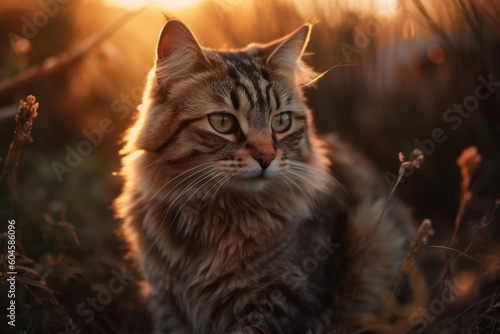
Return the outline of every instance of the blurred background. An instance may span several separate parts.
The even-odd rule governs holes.
[[[477,261],[462,256],[451,265],[451,285],[459,297],[441,310],[421,310],[409,324],[417,327],[414,332],[496,333],[500,331],[499,227],[500,167],[500,0],[309,0],[159,0],[150,4],[137,0],[1,0],[0,15],[0,157],[6,157],[14,130],[14,119],[19,100],[33,93],[41,105],[32,132],[34,141],[26,150],[18,170],[12,218],[16,220],[18,263],[16,333],[151,333],[150,320],[143,300],[141,279],[130,262],[124,259],[126,251],[116,232],[119,222],[114,219],[111,205],[121,188],[119,151],[122,132],[132,123],[148,71],[153,64],[156,39],[167,15],[177,17],[190,27],[202,45],[211,48],[241,48],[252,42],[264,43],[283,36],[307,22],[316,22],[305,60],[320,73],[329,70],[314,88],[305,89],[320,133],[334,132],[372,160],[386,179],[388,190],[394,185],[399,166],[398,151],[407,155],[419,146],[427,157],[421,169],[407,172],[395,192],[408,204],[417,220],[431,218],[435,232],[431,245],[450,245],[456,221],[460,223],[457,242],[452,245]],[[429,288],[429,301],[438,298],[447,252],[435,247],[422,250],[419,260]],[[10,197],[9,175],[0,184],[1,249],[4,249]],[[0,309],[7,307],[6,269],[2,267],[0,286]],[[126,275],[121,292],[109,293],[109,282],[119,274]],[[0,333],[12,331],[1,311]],[[465,152],[459,166],[456,161],[465,149],[472,146],[478,149]],[[467,190],[472,196],[463,202]]]

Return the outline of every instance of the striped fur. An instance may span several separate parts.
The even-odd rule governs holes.
[[[378,231],[361,277],[356,276],[370,236],[387,195],[386,187],[371,166],[334,138],[322,139],[316,135],[310,110],[305,105],[301,87],[314,79],[314,72],[300,60],[309,37],[310,26],[306,25],[285,38],[266,45],[252,45],[243,50],[215,51],[201,48],[189,29],[174,19],[165,25],[158,43],[157,62],[150,74],[147,90],[136,123],[127,134],[122,169],[126,181],[122,194],[115,202],[117,216],[124,220],[123,234],[140,263],[150,288],[152,310],[161,333],[326,333],[344,323],[356,328],[360,317],[376,313],[380,307],[380,299],[392,288],[411,236],[411,218],[399,205],[391,205]],[[238,120],[239,131],[221,135],[210,126],[208,115],[222,112],[232,114]],[[282,133],[272,132],[270,119],[283,112],[289,112],[292,118],[291,128]],[[267,150],[275,159],[263,170],[255,154]],[[360,290],[346,315],[348,299],[355,280]]]

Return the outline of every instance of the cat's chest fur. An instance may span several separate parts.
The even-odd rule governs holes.
[[[209,313],[214,310],[221,312],[227,306],[233,318],[249,301],[257,300],[261,294],[269,295],[268,286],[279,287],[279,291],[306,290],[311,281],[324,279],[323,265],[331,267],[333,249],[327,250],[325,245],[333,243],[328,236],[332,234],[334,225],[333,208],[327,204],[328,211],[307,203],[300,203],[298,198],[283,196],[283,204],[291,205],[285,214],[282,209],[274,209],[281,200],[275,200],[272,206],[267,204],[266,198],[242,197],[230,192],[220,195],[215,204],[200,210],[196,205],[188,206],[178,215],[176,221],[165,220],[164,236],[154,238],[164,255],[160,265],[168,267],[168,275],[161,278],[165,281],[161,285],[170,291],[179,305],[179,309],[194,327],[200,326],[196,332],[202,332],[208,323],[208,319],[215,320],[218,315]],[[314,258],[316,253],[321,253],[319,267],[313,273],[307,272],[302,268],[302,261],[307,258]],[[217,323],[223,328],[229,319],[218,319]],[[316,286],[326,286],[326,282],[318,281]],[[153,215],[146,215],[145,219],[155,219]],[[149,268],[148,273],[154,272],[154,268]],[[328,217],[323,216],[327,211]],[[145,226],[152,224],[148,221]]]
[[[172,279],[177,280],[183,285],[192,285],[212,283],[227,275],[247,276],[249,272],[253,272],[255,263],[262,264],[270,262],[268,258],[276,250],[285,247],[299,226],[300,222],[312,215],[310,204],[298,198],[292,199],[287,197],[271,202],[266,196],[236,193],[229,190],[221,194],[209,205],[201,209],[195,205],[186,205],[174,220],[165,219],[165,235],[160,242],[163,247],[168,247],[168,265],[171,269]],[[197,275],[185,275],[195,271]]]
[[[143,262],[149,281],[159,282],[153,285],[153,295],[169,291],[177,302],[180,311],[194,326],[205,326],[214,315],[209,313],[214,310],[221,310],[220,301],[226,301],[230,304],[231,314],[248,303],[259,292],[249,290],[249,287],[260,287],[259,282],[271,275],[280,277],[280,266],[284,272],[291,258],[296,256],[291,248],[300,225],[312,212],[307,205],[303,207],[298,203],[292,207],[302,211],[301,213],[291,209],[284,213],[282,209],[276,209],[263,198],[242,197],[230,192],[222,194],[207,207],[201,208],[196,205],[186,205],[173,221],[161,218],[165,206],[151,205],[145,212],[141,224],[147,237],[145,242],[162,257],[153,262],[150,253]],[[158,224],[162,225],[162,233],[158,233]],[[157,292],[155,287],[161,287]]]

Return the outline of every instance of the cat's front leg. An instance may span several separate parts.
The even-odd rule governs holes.
[[[319,309],[315,310],[318,305],[315,300],[313,304],[311,302],[315,297],[305,298],[299,294],[285,293],[278,289],[276,289],[250,302],[234,319],[234,321],[229,331],[224,332],[224,334],[311,334],[322,333],[327,315]]]
[[[151,304],[153,313],[155,318],[157,330],[161,333],[168,334],[192,334],[192,332],[186,328],[184,323],[175,306],[175,301],[173,296],[167,292],[163,294],[156,294],[151,296]]]
[[[294,318],[293,316],[289,317],[285,316],[281,317],[260,314],[256,315],[249,314],[249,315],[239,319],[238,323],[228,332],[223,333],[226,334],[310,334],[314,333],[310,330],[306,320]]]

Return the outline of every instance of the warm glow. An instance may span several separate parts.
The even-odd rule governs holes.
[[[402,31],[403,36],[405,39],[409,39],[415,37],[415,33],[416,33],[415,29],[415,25],[412,19],[406,19],[403,24]]]
[[[427,56],[430,61],[438,65],[443,63],[445,59],[445,55],[444,50],[440,45],[434,43],[434,44],[429,45],[427,51]]]
[[[342,0],[338,1],[332,0],[323,0],[323,4],[327,4],[330,2],[339,6],[349,8],[353,10],[369,11],[376,15],[379,14],[386,16],[393,16],[398,12],[400,8],[397,0]],[[168,10],[178,10],[190,8],[199,3],[207,0],[105,0],[111,3],[124,7],[134,8],[150,4],[153,4]],[[212,0],[214,4],[222,8],[234,6],[243,0]],[[308,2],[301,0],[294,0],[298,7],[304,10],[310,7]]]
[[[332,1],[332,3],[336,3],[342,5],[346,5],[352,9],[368,10],[374,13],[374,14],[381,13],[393,15],[399,10],[398,2],[395,0],[343,0],[338,2]],[[162,8],[173,10],[180,10],[189,8],[205,0],[129,0],[107,0],[107,1],[123,7],[137,7],[149,4],[155,4]],[[296,0],[296,2],[300,7],[305,3],[301,0]],[[230,5],[236,1],[234,0],[225,0]]]
[[[307,13],[315,17],[314,9],[318,7],[311,6],[311,3],[319,3],[322,10],[335,12],[339,9],[365,13],[369,13],[384,20],[395,16],[400,12],[401,8],[398,0],[320,0],[312,1],[297,0],[293,0],[302,14]]]
[[[379,0],[375,1],[378,10],[387,10],[391,12],[395,12],[399,10],[400,8],[398,2],[394,0]]]
[[[373,12],[374,14],[381,13],[379,14],[385,13],[394,15],[399,9],[398,1],[394,0],[344,0],[339,2],[342,4],[344,3],[350,5],[354,9],[367,10]]]
[[[150,4],[155,4],[163,8],[171,10],[177,10],[186,9],[193,6],[202,1],[203,0],[154,0],[150,1],[144,0],[106,0],[112,3],[125,7],[137,7]]]
[[[454,287],[454,292],[459,299],[463,299],[469,297],[473,294],[477,293],[477,275],[473,271],[469,270],[465,270],[457,274],[454,280],[453,289]]]

